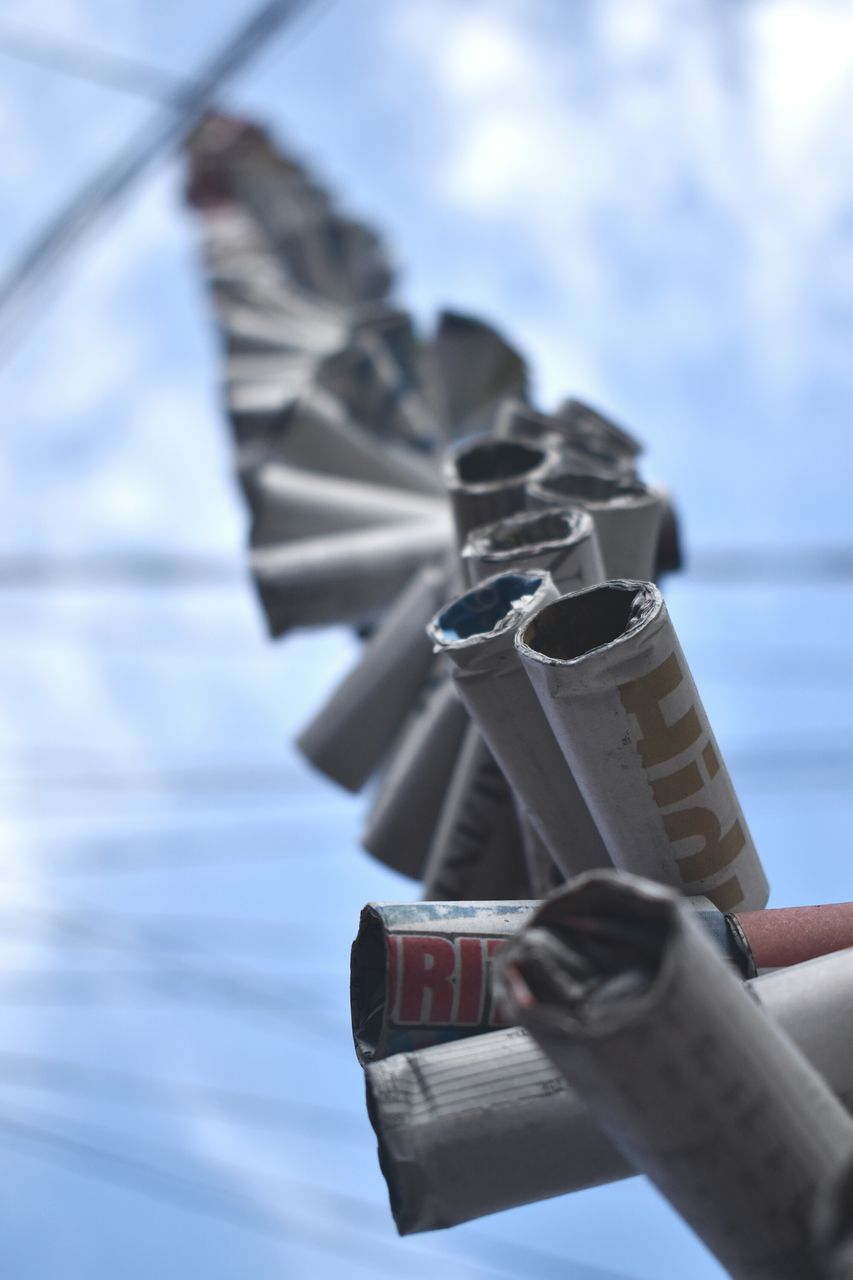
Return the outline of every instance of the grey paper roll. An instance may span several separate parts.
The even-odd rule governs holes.
[[[650,580],[654,574],[664,503],[662,492],[637,480],[615,479],[593,474],[580,474],[570,469],[552,470],[546,477],[532,482],[529,488],[529,505],[533,507],[549,507],[568,504],[581,506],[592,515],[607,578]]]
[[[557,465],[558,456],[554,451],[533,443],[498,439],[490,435],[483,435],[454,446],[445,454],[444,477],[450,498],[460,549],[471,530],[522,510],[527,505],[526,486],[541,479]]]
[[[297,746],[320,771],[352,792],[360,789],[386,756],[417,699],[435,659],[424,629],[448,586],[448,571],[439,565],[427,565],[418,572],[385,614],[359,659],[297,739]]]
[[[519,513],[470,532],[461,553],[463,572],[471,585],[502,572],[546,570],[561,595],[605,580],[604,568],[591,515],[582,509],[565,507]]]
[[[415,712],[403,734],[371,808],[361,843],[367,851],[394,870],[417,879],[421,878],[445,797],[469,722],[468,717],[451,681],[444,677],[431,692],[424,706]]]
[[[254,550],[249,561],[272,636],[280,635],[292,627],[364,621],[383,611],[424,565],[445,558],[451,537],[448,524],[440,520],[416,521],[308,539]]]
[[[431,844],[424,871],[424,897],[431,901],[466,901],[491,898],[517,898],[529,896],[532,892],[523,838],[515,810],[513,794],[477,728],[469,723]]]
[[[494,987],[629,1160],[648,1175],[736,1280],[820,1280],[811,1226],[817,1190],[853,1153],[853,1121],[794,1043],[754,1004],[675,893],[634,878],[608,873],[580,877],[572,888],[547,903],[496,958]]]
[[[546,845],[558,867],[568,876],[590,867],[612,865],[607,848],[534,691],[521,666],[514,642],[516,629],[555,595],[555,588],[546,572],[532,572],[498,575],[452,602],[433,619],[428,628],[429,636],[449,660],[459,694],[521,804],[528,819]]]
[[[659,591],[649,583],[614,581],[566,596],[544,607],[518,631],[515,646],[607,850],[617,866],[689,893],[706,895],[723,911],[750,910],[765,906],[768,894],[767,881],[732,784]]]

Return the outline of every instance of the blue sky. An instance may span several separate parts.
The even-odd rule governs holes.
[[[202,1275],[222,1279],[376,1274],[408,1265],[448,1275],[490,1274],[497,1246],[508,1274],[598,1280],[720,1276],[719,1269],[650,1188],[638,1181],[519,1211],[434,1239],[395,1243],[346,1035],[346,954],[362,901],[414,893],[356,850],[363,805],[312,776],[288,744],[356,651],[351,636],[333,631],[267,644],[252,596],[237,576],[231,586],[187,591],[3,591],[0,732],[4,1031],[0,1047],[0,1174],[7,1189],[0,1269],[23,1280]],[[678,495],[690,549],[792,548],[847,545],[851,512],[851,295],[850,18],[846,3],[601,0],[591,3],[341,0],[322,4],[238,83],[226,105],[260,118],[313,165],[351,210],[383,229],[399,261],[398,297],[427,323],[441,305],[473,310],[499,324],[528,354],[544,408],[568,393],[595,399],[649,442],[648,471]],[[180,205],[181,169],[167,163],[63,274],[2,377],[6,425],[0,468],[0,553],[181,549],[240,561],[245,527],[217,396],[218,361],[191,218]],[[808,581],[781,556],[773,582],[728,585],[688,574],[667,586],[668,603],[773,883],[773,904],[852,897],[850,588],[834,578]],[[46,214],[148,116],[150,105],[9,61],[0,80],[0,142],[7,176],[0,265],[8,265]],[[239,21],[238,4],[41,0],[25,15],[30,25],[187,71]],[[119,1173],[91,1150],[112,1151],[204,1183],[205,1211],[167,1206],[169,1191],[107,1186]],[[286,1118],[250,1126],[236,1102],[214,1088],[295,1101]],[[138,1080],[115,1085],[121,1103],[92,1072],[104,1068],[159,1080],[172,1103],[153,1103]],[[88,1067],[88,1090],[48,1086],[53,1058]],[[13,1074],[21,1054],[44,1059],[25,1089]],[[507,1251],[506,1243],[578,1261],[577,1268]],[[323,1126],[312,1108],[323,1103],[344,1114]],[[2,23],[23,25],[21,6],[4,4]],[[263,1228],[214,1216],[266,1214]],[[185,1105],[176,1081],[208,1089]],[[379,1251],[363,1269],[358,1245]]]

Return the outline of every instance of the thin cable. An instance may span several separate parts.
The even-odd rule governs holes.
[[[123,54],[98,48],[81,42],[58,37],[46,32],[0,25],[0,55],[30,64],[51,72],[56,72],[164,105],[177,106],[189,86],[177,75]]]
[[[0,284],[0,361],[22,334],[25,307],[32,307],[35,292],[71,254],[96,224],[162,156],[181,144],[191,130],[216,101],[222,89],[274,35],[282,25],[308,7],[314,0],[266,0],[206,64],[185,91],[181,92],[179,106],[162,109],[150,124],[146,124],[98,173],[90,177],[58,213],[52,217],[21,254]]]

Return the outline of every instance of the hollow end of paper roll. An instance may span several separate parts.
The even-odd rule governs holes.
[[[419,1084],[408,1068],[408,1055],[401,1054],[387,1061],[367,1065],[365,1072],[366,1109],[377,1140],[377,1152],[380,1168],[387,1185],[390,1209],[399,1234],[406,1235],[451,1224],[430,1210],[431,1191],[429,1181],[415,1150],[409,1143],[405,1124],[391,1131],[387,1121],[388,1102],[396,1111],[410,1099],[403,1095],[412,1094],[411,1102],[415,1103]]]
[[[635,504],[638,500],[650,501],[656,497],[647,485],[640,481],[617,475],[609,476],[597,472],[581,473],[574,470],[557,470],[536,483],[535,496],[540,500],[548,500],[553,503],[573,501],[596,504],[605,503]]]
[[[513,559],[521,552],[532,553],[567,547],[593,535],[594,524],[588,512],[580,508],[556,507],[552,509],[523,512],[472,531],[462,552],[463,557],[486,557],[497,562],[503,559]]]
[[[542,608],[521,630],[517,642],[520,650],[546,662],[572,662],[625,639],[646,623],[662,605],[662,598],[653,584],[616,580],[563,596]]]
[[[546,902],[515,938],[506,943],[496,963],[498,982],[511,1006],[518,1010],[522,1021],[555,1013],[561,1022],[589,1034],[604,1033],[641,1015],[667,973],[672,940],[682,923],[678,907],[671,894],[621,885],[615,878],[592,875],[576,881],[577,886]]]
[[[474,492],[482,492],[501,487],[511,481],[520,481],[538,471],[548,460],[550,455],[547,450],[538,446],[516,441],[491,438],[460,447],[446,459],[446,478],[450,486]]]
[[[459,597],[437,615],[428,626],[428,633],[438,646],[444,648],[473,643],[482,637],[500,634],[517,625],[523,613],[535,606],[536,598],[550,583],[550,577],[544,572],[519,572],[501,574],[486,580],[483,584]]]
[[[388,975],[387,940],[380,916],[374,908],[369,905],[362,910],[357,936],[351,948],[351,969],[350,996],[353,1038],[357,1057],[362,1066],[372,1062],[379,1052],[386,1012]]]

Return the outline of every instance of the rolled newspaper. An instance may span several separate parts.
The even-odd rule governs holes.
[[[540,905],[536,900],[431,901],[400,904],[370,903],[363,908],[351,955],[351,1000],[354,1042],[361,1063],[508,1025],[509,1013],[493,999],[491,987],[492,958],[498,946],[520,928]],[[744,979],[756,974],[747,939],[736,917],[723,915],[705,899],[689,899],[690,905],[721,951]]]
[[[640,481],[592,474],[579,474],[573,469],[552,470],[545,476],[531,481],[528,489],[529,505],[533,507],[552,507],[556,505],[582,506],[592,514],[607,578],[651,579],[655,570],[660,529],[664,506],[663,492]]]
[[[656,1185],[736,1280],[818,1280],[820,1269],[812,1240],[812,1218],[818,1189],[853,1153],[853,1120],[794,1043],[754,1003],[674,893],[645,881],[601,872],[580,878],[570,890],[551,900],[502,951],[496,967],[496,989],[619,1148]]]
[[[612,865],[608,850],[519,660],[514,641],[516,629],[555,595],[555,589],[546,571],[499,574],[454,601],[434,617],[427,630],[433,642],[449,659],[458,693],[519,800],[527,819],[546,846],[558,867],[568,876],[591,867]]]
[[[440,565],[423,566],[384,615],[356,663],[297,739],[298,748],[320,771],[351,791],[358,791],[384,760],[428,677],[434,656],[424,628],[448,589],[448,571]]]
[[[816,1208],[814,1230],[816,1252],[823,1266],[822,1280],[849,1280],[853,1274],[853,1156],[831,1180],[823,1188]]]
[[[423,876],[425,897],[431,900],[475,900],[494,897],[517,897],[530,894],[532,890],[524,840],[516,813],[513,793],[476,727],[469,723],[444,801],[426,861]]]
[[[557,465],[558,455],[552,450],[534,443],[499,439],[489,435],[464,441],[447,451],[444,464],[444,478],[451,502],[459,546],[463,545],[470,531],[523,509],[527,502],[526,491],[527,485],[541,479]]]
[[[523,401],[506,399],[501,405],[495,420],[494,434],[502,438],[536,441],[559,451],[561,469],[571,468],[581,474],[596,474],[604,476],[634,478],[636,471],[633,456],[614,452],[607,443],[579,435],[565,418],[537,411]]]
[[[438,470],[432,463],[410,450],[392,447],[349,419],[333,397],[319,390],[313,390],[308,394],[302,395],[275,418],[274,425],[267,433],[266,446],[270,456],[307,471],[336,475],[355,481],[410,490],[424,494],[441,495],[442,485]],[[252,453],[242,455],[251,458]]]
[[[499,573],[522,570],[547,570],[561,595],[603,581],[605,576],[592,518],[589,513],[578,508],[555,508],[521,513],[471,531],[461,551],[463,570],[466,580],[473,585]]]
[[[442,519],[444,507],[441,500],[404,490],[326,475],[312,474],[279,462],[265,462],[243,474],[243,486],[252,516],[250,539],[253,546],[263,546],[407,521]]]
[[[518,630],[515,646],[606,847],[617,866],[690,893],[707,896],[721,910],[759,909],[766,903],[769,887],[729,776],[659,591],[650,583],[613,581],[569,595],[545,606]]]
[[[271,634],[277,636],[296,626],[310,626],[370,620],[386,608],[424,564],[443,560],[449,545],[449,526],[442,518],[429,521],[413,521],[300,540],[253,550],[250,564]]]
[[[401,873],[417,879],[421,878],[445,797],[469,722],[468,716],[450,680],[442,678],[430,692],[424,705],[413,713],[384,776],[369,814],[361,842],[364,848],[380,861]]]
[[[595,1122],[579,1097],[525,1030],[515,1027],[411,1052],[403,1052],[366,1064],[365,1076],[369,1113],[379,1141],[379,1156],[397,1225],[402,1234],[450,1226],[505,1209],[631,1176],[637,1170]],[[832,1080],[844,1099],[853,1097],[853,1058],[849,1054],[849,1020],[844,1020],[853,988],[853,950],[815,962],[801,967],[812,971],[805,985],[796,968],[779,975],[750,981],[745,985],[824,1078]],[[382,1039],[378,1022],[372,1024],[361,1021],[362,1054]],[[494,904],[489,928],[501,928],[501,904]],[[478,983],[466,977],[466,993],[473,1001]],[[365,972],[366,987],[360,1001],[366,1012],[371,989]],[[832,999],[820,995],[829,976]],[[470,937],[460,931],[471,954]],[[790,974],[790,997],[783,994]],[[447,965],[440,951],[437,963]]]

